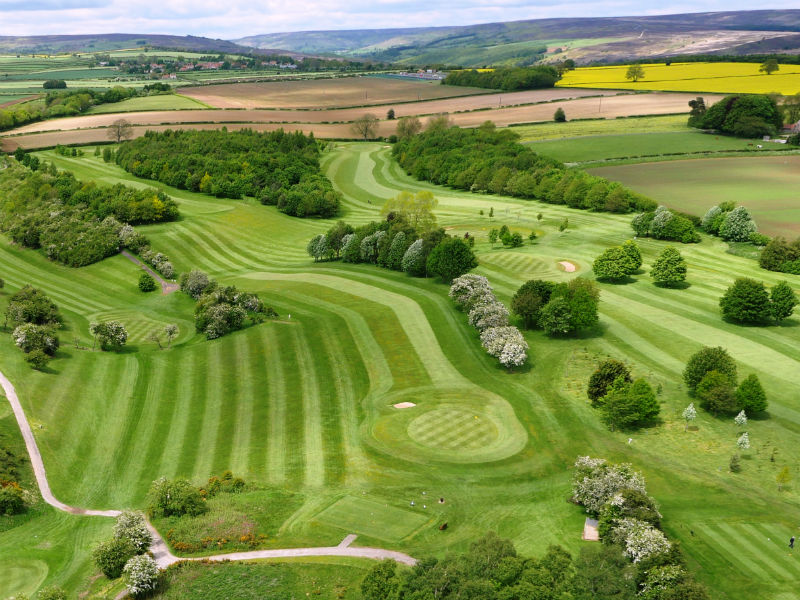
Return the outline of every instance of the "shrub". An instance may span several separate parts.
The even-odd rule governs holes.
[[[566,115],[564,109],[560,107],[555,111],[554,116],[554,121],[557,122],[566,122]]]
[[[784,320],[792,315],[794,310],[798,303],[797,297],[793,289],[787,282],[783,281],[775,285],[770,292],[770,297],[771,313],[776,322],[780,323]]]
[[[26,285],[10,297],[6,313],[6,320],[13,328],[26,322],[38,325],[52,325],[56,327],[60,326],[63,320],[56,305],[40,290],[29,285]]]
[[[142,514],[132,511],[123,511],[116,519],[114,527],[114,536],[118,538],[124,538],[129,540],[135,549],[137,554],[141,554],[147,551],[152,543],[152,536],[148,528],[145,520]]]
[[[645,493],[645,483],[641,474],[633,470],[630,464],[624,464],[611,465],[604,459],[594,459],[583,455],[576,460],[573,476],[573,491],[575,499],[592,514],[597,514],[611,497],[624,489],[634,490]]]
[[[128,333],[124,325],[120,321],[112,320],[112,321],[93,323],[90,324],[90,332],[100,343],[101,350],[119,350],[127,343]]]
[[[751,374],[741,382],[736,391],[736,397],[737,407],[741,408],[748,414],[753,414],[765,411],[768,407],[768,402],[764,391],[756,374]]]
[[[129,559],[136,555],[136,550],[133,544],[129,539],[114,537],[96,546],[92,553],[93,559],[96,565],[104,575],[110,579],[116,579],[121,575],[125,566]]]
[[[735,385],[737,377],[737,369],[733,360],[725,349],[721,347],[705,347],[690,357],[683,373],[683,378],[690,392],[694,392],[700,382],[707,373],[711,371],[716,371],[725,375],[731,385]]]
[[[135,596],[143,595],[153,591],[157,588],[159,571],[156,563],[153,558],[147,555],[139,555],[131,558],[125,565],[123,571],[123,576],[128,592]]]
[[[642,258],[640,250],[638,246],[634,240],[628,240],[623,243],[622,248],[629,257],[633,262],[635,269],[638,270],[642,265]]]
[[[595,404],[607,394],[609,388],[618,378],[622,378],[624,382],[629,383],[633,381],[631,377],[629,368],[622,362],[613,359],[609,359],[602,362],[591,376],[588,383],[587,394],[589,399]]]
[[[613,429],[617,427],[626,428],[640,426],[650,423],[659,415],[660,407],[652,388],[644,379],[638,379],[629,384],[623,377],[619,377],[610,387],[607,394],[603,398],[601,402],[603,420]]]
[[[454,279],[449,291],[449,296],[460,310],[469,310],[476,304],[480,302],[489,295],[493,296],[488,280],[482,276],[471,274],[466,274]]]
[[[740,278],[735,280],[734,284],[726,290],[719,303],[723,317],[734,322],[760,324],[769,321],[772,317],[772,310],[769,295],[763,283],[747,278]]]
[[[66,591],[61,588],[54,586],[51,586],[41,589],[37,595],[37,600],[67,600],[68,597]]]
[[[147,496],[148,513],[154,517],[162,517],[190,515],[195,516],[204,513],[207,509],[198,489],[184,479],[169,480],[161,477],[153,482]]]
[[[150,292],[156,290],[156,283],[153,277],[147,273],[142,273],[139,278],[138,287],[140,291],[145,292]]]
[[[716,414],[725,413],[733,413],[738,412],[739,408],[733,384],[728,376],[716,370],[712,370],[705,374],[702,379],[698,384],[695,392],[697,396],[701,401],[704,408]]]
[[[505,305],[495,300],[482,303],[476,305],[470,310],[468,318],[469,324],[474,327],[480,332],[488,328],[505,327],[508,325],[508,321],[509,313]]]
[[[484,330],[481,334],[481,343],[488,354],[498,359],[502,365],[510,369],[516,366],[520,366],[526,362],[527,356],[528,345],[521,333],[516,327],[506,326],[501,327],[491,327]]]
[[[55,328],[51,325],[38,325],[31,323],[25,323],[13,329],[12,336],[17,347],[25,353],[30,353],[38,350],[50,356],[54,356],[60,345],[59,340],[55,333]]]
[[[25,354],[24,358],[34,369],[41,370],[47,365],[51,358],[50,356],[40,349],[37,349]]]
[[[0,485],[0,515],[12,515],[22,513],[25,509],[24,495],[22,490],[16,482]]]

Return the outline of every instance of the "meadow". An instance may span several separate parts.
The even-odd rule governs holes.
[[[618,181],[670,207],[701,216],[712,206],[726,200],[731,200],[748,207],[762,232],[772,236],[781,235],[791,239],[800,236],[800,209],[794,192],[800,182],[798,171],[800,156],[793,155],[767,157],[725,158],[699,161],[695,160],[614,166],[591,169],[592,173]]]
[[[540,332],[525,333],[530,346],[530,366],[509,374],[483,352],[464,315],[454,310],[445,285],[363,265],[312,262],[305,252],[306,240],[330,227],[331,221],[294,219],[252,201],[221,200],[161,186],[180,203],[183,220],[141,228],[156,248],[167,253],[179,272],[198,267],[224,282],[258,293],[281,317],[210,342],[192,332],[192,301],[182,294],[144,295],[137,290],[138,268],[120,256],[75,271],[49,262],[38,252],[0,243],[0,270],[5,281],[0,310],[13,290],[29,282],[47,291],[66,316],[62,350],[45,373],[31,371],[7,336],[0,337],[4,373],[14,382],[36,434],[55,495],[64,502],[94,508],[142,507],[149,483],[158,476],[185,476],[198,483],[228,468],[257,485],[289,491],[300,505],[278,527],[275,543],[287,547],[359,534],[356,544],[398,549],[420,556],[461,549],[490,529],[514,540],[520,554],[541,554],[551,542],[578,552],[584,514],[569,501],[569,467],[579,453],[629,461],[646,475],[650,492],[659,501],[666,531],[680,542],[692,566],[718,599],[796,599],[800,564],[784,550],[785,541],[795,533],[800,490],[796,483],[779,493],[774,476],[795,454],[800,411],[794,391],[799,352],[797,317],[780,327],[746,328],[721,321],[717,299],[735,276],[748,275],[772,284],[784,279],[800,288],[800,277],[760,271],[754,261],[726,253],[727,244],[712,238],[681,248],[690,268],[687,289],[655,288],[645,270],[625,285],[601,284],[600,327],[577,339],[549,339]],[[535,202],[457,192],[412,180],[397,167],[383,143],[341,143],[323,156],[323,168],[344,196],[343,218],[356,225],[377,218],[381,202],[402,190],[431,189],[439,200],[436,216],[452,235],[475,234],[480,274],[486,275],[504,302],[530,277],[560,281],[591,273],[591,260],[605,248],[631,238],[630,216],[591,213]],[[749,424],[752,449],[744,454],[741,474],[727,472],[737,435],[733,423],[702,412],[688,433],[679,414],[690,401],[679,377],[688,354],[704,345],[725,345],[739,364],[740,377],[757,372],[771,400],[769,416]],[[46,513],[0,536],[0,560],[14,559],[17,585],[30,587],[34,577],[77,590],[102,587],[102,578],[90,584],[89,549],[109,530],[109,521]],[[633,434],[608,432],[585,399],[585,384],[596,363],[608,355],[623,360],[660,390],[662,424]],[[91,147],[82,158],[62,157],[50,151],[38,154],[86,180],[150,185],[93,156]],[[128,351],[116,355],[89,351],[88,321],[113,315],[132,331]],[[537,242],[510,251],[488,243],[488,230],[504,224],[521,233],[538,232]],[[146,338],[150,329],[177,322],[182,332],[173,349],[161,351]],[[664,247],[663,241],[639,240],[647,266]],[[564,259],[577,265],[576,275],[558,269]],[[417,407],[398,411],[392,404],[413,401]],[[235,566],[213,567],[235,575]],[[558,232],[565,217],[570,228]]]
[[[132,98],[115,103],[107,104],[102,104],[91,107],[86,114],[115,114],[140,111],[188,110],[194,109],[209,108],[201,102],[185,96],[177,94],[158,94],[160,95],[145,96]]]
[[[780,65],[780,70],[770,75],[759,73],[759,63],[725,63],[721,62],[705,63],[698,62],[688,63],[673,62],[669,66],[664,63],[642,64],[645,76],[636,83],[625,78],[629,65],[620,65],[604,67],[582,67],[566,72],[557,85],[565,87],[609,88],[637,90],[689,92],[739,93],[766,94],[773,92],[788,95],[800,93],[800,65]]]

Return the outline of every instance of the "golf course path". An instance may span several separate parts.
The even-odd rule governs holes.
[[[164,568],[174,563],[185,560],[226,561],[250,560],[254,559],[321,556],[343,556],[381,560],[389,558],[408,565],[414,565],[417,561],[412,557],[403,553],[379,548],[349,546],[357,537],[353,534],[349,535],[337,546],[260,550],[191,558],[177,557],[171,553],[166,543],[148,520],[147,525],[153,537],[153,541],[150,550],[159,568]],[[1,371],[0,383],[10,404],[22,434],[40,492],[46,503],[62,511],[77,515],[116,517],[122,512],[118,510],[93,510],[70,506],[57,500],[50,489],[41,455],[32,430],[28,422],[13,385]]]
[[[122,249],[121,254],[135,264],[139,266],[156,280],[160,285],[162,290],[162,294],[165,295],[176,291],[180,288],[177,284],[166,281],[156,272],[149,266],[127,251]]]

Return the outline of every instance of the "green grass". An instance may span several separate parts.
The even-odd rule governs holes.
[[[797,176],[800,157],[792,155],[770,157],[722,158],[701,161],[695,160],[606,167],[590,170],[595,174],[621,182],[665,205],[687,212],[702,216],[709,207],[724,201],[732,201],[745,206],[750,210],[761,231],[769,235],[782,235],[792,239],[800,235],[800,210],[794,193],[800,180]]]
[[[30,371],[6,334],[0,337],[1,370],[14,381],[39,441],[53,490],[60,500],[92,508],[142,507],[149,483],[158,476],[184,476],[200,484],[226,469],[293,501],[264,500],[263,529],[283,546],[335,544],[349,532],[360,534],[355,544],[399,549],[418,556],[461,550],[489,529],[513,539],[521,554],[540,554],[553,542],[578,552],[584,515],[569,498],[569,467],[579,453],[629,461],[644,472],[670,535],[679,540],[698,576],[710,585],[714,600],[798,598],[784,546],[765,544],[757,534],[781,540],[797,532],[798,484],[778,493],[775,476],[796,454],[800,412],[795,392],[799,351],[797,317],[781,327],[746,328],[721,321],[717,299],[735,276],[751,276],[772,284],[784,278],[800,288],[800,278],[761,271],[752,260],[726,253],[726,245],[713,238],[681,249],[690,267],[687,290],[658,289],[648,280],[647,267],[666,244],[640,239],[646,267],[629,285],[601,284],[601,326],[596,333],[576,339],[552,339],[529,331],[530,367],[509,374],[481,351],[476,334],[453,308],[445,285],[363,265],[312,262],[304,252],[306,240],[330,226],[327,221],[294,219],[255,202],[216,199],[159,186],[179,201],[183,220],[141,228],[156,248],[167,253],[179,271],[200,267],[221,280],[259,293],[282,317],[209,343],[193,333],[189,298],[138,293],[138,268],[120,256],[78,270],[53,265],[39,253],[0,242],[0,268],[7,285],[0,297],[2,311],[10,293],[28,281],[44,289],[64,311],[63,349],[46,374]],[[394,164],[383,144],[341,144],[323,157],[323,167],[344,195],[343,218],[357,225],[376,218],[383,200],[404,189],[432,189],[440,201],[436,216],[452,235],[475,234],[480,268],[506,303],[523,280],[536,277],[564,281],[573,276],[557,269],[558,260],[572,260],[586,276],[597,253],[630,237],[629,216],[590,213],[508,198],[468,194],[413,181]],[[737,434],[732,423],[701,413],[693,431],[684,432],[680,413],[689,402],[680,377],[687,355],[706,344],[726,346],[739,364],[740,377],[757,372],[771,400],[770,417],[748,425],[753,447],[739,475],[726,472]],[[50,567],[44,583],[63,584],[72,591],[91,590],[88,552],[111,529],[109,521],[58,514],[48,510],[0,535],[0,559],[44,560]],[[585,399],[585,383],[597,362],[608,355],[629,362],[635,374],[660,387],[663,424],[632,435],[608,432]],[[86,346],[90,319],[117,313],[138,329],[131,352],[110,354],[75,349],[73,337]],[[39,153],[83,179],[151,186],[92,156],[91,148],[82,159]],[[520,232],[538,231],[537,242],[510,251],[489,246],[487,232],[503,223]],[[182,334],[172,351],[160,351],[145,338],[149,326],[178,322]],[[220,528],[242,524],[256,503],[242,497],[218,512]],[[359,516],[364,499],[379,508],[374,528]],[[235,576],[219,589],[208,576],[208,597],[224,597]],[[385,538],[390,525],[420,523]],[[396,410],[390,405],[407,400],[417,403],[414,409]],[[462,418],[469,412],[479,417],[479,428]],[[569,217],[570,229],[557,232],[562,218]]]
[[[364,498],[345,496],[315,516],[315,520],[324,524],[330,525],[349,533],[355,533],[392,543],[396,543],[409,536],[429,522],[430,516],[422,513],[395,507],[388,504]]]
[[[658,160],[668,155],[695,155],[701,153],[715,153],[737,151],[765,152],[773,150],[785,150],[787,147],[767,143],[762,150],[757,149],[756,142],[744,139],[722,136],[687,130],[683,132],[664,132],[580,137],[531,143],[532,149],[538,153],[552,157],[564,162],[577,163],[598,162],[634,158],[647,158],[651,160]]]
[[[202,598],[208,600],[260,600],[264,598],[279,598],[283,600],[305,600],[310,597],[326,600],[356,600],[360,599],[359,584],[367,569],[371,566],[370,562],[337,558],[323,560],[305,559],[301,561],[264,562],[196,563],[185,563],[173,566],[166,572],[167,590],[151,597],[157,600],[167,600],[193,598]]]
[[[175,94],[165,94],[161,95],[146,96],[133,98],[116,103],[108,104],[102,104],[91,108],[87,114],[123,113],[127,112],[142,111],[165,110],[198,109],[209,108],[206,104],[188,97]]]
[[[635,117],[612,119],[596,119],[569,121],[563,123],[547,122],[513,127],[513,131],[519,134],[522,142],[578,137],[666,132],[687,132],[686,115],[665,115],[667,116]]]

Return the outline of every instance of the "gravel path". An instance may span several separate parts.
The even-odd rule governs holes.
[[[350,546],[357,537],[353,534],[349,535],[337,546],[262,550],[188,558],[177,557],[171,553],[166,543],[152,525],[148,521],[148,527],[153,536],[153,543],[150,550],[160,568],[164,568],[174,563],[185,560],[233,561],[272,558],[316,556],[345,556],[380,560],[389,558],[408,565],[416,565],[416,559],[403,553],[377,548]],[[57,500],[50,489],[41,455],[32,430],[27,420],[12,383],[0,371],[0,383],[10,404],[22,434],[40,492],[46,503],[62,511],[77,515],[115,517],[120,514],[120,510],[93,510],[70,506]]]
[[[121,254],[129,260],[140,267],[153,277],[161,286],[163,296],[176,291],[179,289],[178,284],[166,281],[156,271],[126,250],[122,250]]]

